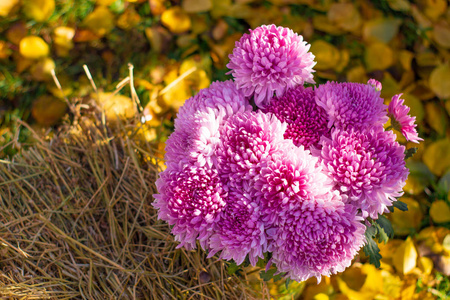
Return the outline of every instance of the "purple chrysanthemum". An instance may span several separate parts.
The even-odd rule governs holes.
[[[214,233],[210,240],[210,252],[208,257],[212,257],[216,253],[221,251],[220,258],[228,260],[233,259],[239,266],[248,254],[251,265],[255,266],[259,257],[264,258],[263,254],[266,250],[267,246],[264,225],[261,219],[261,212],[260,205],[253,196],[254,191],[251,187],[243,185],[239,188],[231,189],[228,193],[227,204],[221,214],[220,221],[215,224]]]
[[[306,149],[313,145],[317,146],[321,136],[327,134],[329,130],[327,126],[328,122],[328,116],[324,109],[316,104],[315,99],[315,94],[313,88],[305,88],[299,85],[297,88],[289,90],[281,97],[274,99],[264,111],[273,113],[283,122],[287,122],[287,128],[284,137],[293,141],[296,146],[303,145]]]
[[[404,99],[401,99],[402,94],[398,94],[393,96],[390,103],[388,107],[388,115],[391,120],[391,126],[395,129],[401,132],[406,139],[407,140],[415,143],[419,143],[419,141],[423,141],[423,139],[418,137],[418,134],[415,127],[416,127],[415,120],[416,118],[408,115],[410,109],[407,105],[403,105]]]
[[[214,224],[220,219],[220,213],[225,205],[226,193],[223,188],[216,170],[205,167],[200,167],[193,165],[186,164],[175,170],[169,167],[161,173],[156,183],[159,194],[154,195],[155,201],[152,205],[159,210],[158,218],[167,221],[170,225],[174,225],[171,233],[175,235],[175,239],[181,243],[176,248],[184,247],[189,250],[195,248],[197,238],[200,242],[201,246],[206,250],[207,248]]]
[[[341,130],[337,129],[332,132],[332,139],[324,138],[322,142],[322,149],[320,153],[324,169],[328,171],[330,177],[334,180],[337,187],[341,192],[348,195],[347,202],[360,209],[364,218],[368,216],[377,220],[378,215],[388,211],[387,207],[392,205],[392,201],[396,201],[396,197],[400,197],[408,174],[408,170],[405,165],[404,156],[405,147],[398,144],[394,133],[380,129],[354,130]]]
[[[330,199],[326,201],[321,200],[301,202],[297,207],[287,211],[279,226],[268,231],[268,235],[274,241],[268,251],[273,251],[272,262],[276,264],[278,272],[286,272],[288,277],[299,282],[315,276],[319,282],[322,276],[329,276],[345,270],[363,245],[365,241],[364,234],[365,226],[360,222],[361,218],[356,216],[355,211],[339,200],[339,195],[337,191],[328,194]]]
[[[278,155],[261,169],[260,175],[256,177],[255,187],[256,195],[261,203],[263,214],[263,220],[268,226],[279,223],[279,220],[284,218],[286,213],[298,205],[301,201],[310,201],[315,198],[326,194],[331,191],[332,186],[331,181],[326,175],[320,167],[316,166],[318,158],[313,157],[309,151],[304,150],[303,146],[297,147],[290,143],[286,143]]]
[[[328,127],[334,126],[339,129],[356,128],[370,128],[375,126],[380,127],[388,120],[386,110],[386,105],[384,105],[383,100],[380,96],[380,91],[370,84],[352,83],[346,83],[328,82],[325,84],[321,85],[315,89],[316,95],[316,100],[317,104],[325,109],[329,117]]]
[[[167,165],[178,165],[180,160],[194,162],[201,166],[206,164],[212,166],[212,156],[214,155],[216,146],[220,140],[220,136],[219,129],[226,120],[231,116],[239,112],[251,111],[252,107],[232,81],[230,80],[223,82],[213,82],[210,87],[202,90],[196,95],[188,99],[180,109],[175,120],[175,131],[171,135],[166,142],[166,154],[165,156]]]
[[[225,179],[228,185],[232,186],[244,180],[254,181],[255,176],[259,174],[261,169],[268,161],[272,159],[272,155],[278,151],[286,141],[283,137],[286,128],[285,124],[280,122],[273,114],[265,114],[260,111],[254,112],[249,112],[239,113],[232,116],[223,125],[220,132],[221,136],[221,140],[216,149],[216,165],[221,177]]]
[[[236,44],[231,55],[229,55],[230,61],[227,65],[236,82],[238,88],[242,89],[247,97],[255,96],[255,103],[259,108],[267,105],[275,92],[278,97],[282,96],[286,90],[307,83],[315,83],[313,77],[314,55],[308,51],[310,47],[304,40],[302,36],[295,33],[290,29],[273,25],[264,25],[250,31],[250,34],[244,34]]]

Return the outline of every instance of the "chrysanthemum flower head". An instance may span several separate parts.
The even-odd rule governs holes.
[[[388,107],[388,115],[391,121],[391,126],[395,129],[401,132],[406,139],[407,140],[415,143],[419,143],[419,141],[423,141],[423,139],[419,137],[416,130],[415,117],[408,115],[410,109],[407,105],[403,105],[404,99],[401,99],[402,94],[398,94],[393,96],[390,103]]]
[[[291,139],[296,146],[302,145],[307,149],[311,146],[317,146],[321,136],[328,134],[328,117],[326,111],[315,102],[315,94],[312,88],[306,88],[299,86],[294,89],[288,90],[283,96],[273,99],[263,111],[273,113],[281,121],[287,123],[287,128],[284,137],[287,139]]]
[[[211,167],[216,145],[220,142],[220,136],[219,129],[226,120],[231,116],[239,112],[251,111],[252,107],[232,81],[230,80],[223,82],[213,82],[210,87],[202,90],[195,96],[188,99],[180,109],[175,120],[175,131],[171,135],[166,142],[166,154],[165,156],[167,165],[178,165],[180,160],[188,162],[194,162],[202,166],[206,164]]]
[[[272,114],[265,114],[261,111],[253,112],[254,111],[235,114],[228,119],[223,125],[220,131],[221,140],[216,149],[216,166],[222,177],[226,179],[228,185],[232,185],[243,180],[249,180],[253,182],[254,178],[259,174],[261,169],[268,161],[272,159],[272,155],[278,151],[281,146],[285,141],[283,137],[286,128],[286,124],[282,123]]]
[[[367,83],[368,84],[374,87],[377,91],[381,91],[382,89],[382,84],[378,81],[374,79],[369,79]]]
[[[261,211],[260,206],[253,196],[253,188],[243,186],[239,189],[229,190],[227,204],[221,214],[220,221],[215,224],[214,233],[210,240],[210,252],[208,258],[221,251],[220,258],[227,260],[233,259],[239,266],[248,254],[251,265],[255,266],[259,257],[264,258],[263,254],[267,248],[266,237],[264,225],[261,219]]]
[[[378,215],[388,211],[387,207],[394,201],[403,194],[402,190],[408,175],[408,170],[405,165],[404,156],[405,147],[398,144],[394,133],[380,129],[351,130],[341,130],[337,129],[333,131],[331,139],[324,138],[322,142],[321,157],[324,168],[333,180],[340,191],[348,196],[347,202],[361,210],[362,216],[377,219]]]
[[[278,227],[268,230],[268,236],[274,241],[269,250],[273,251],[273,260],[279,272],[286,272],[288,277],[299,282],[315,276],[319,282],[322,276],[329,276],[345,270],[363,245],[365,241],[364,234],[365,226],[360,222],[361,218],[356,216],[353,210],[345,205],[339,198],[336,191],[328,194],[331,200],[325,201],[319,200],[302,202],[296,207],[287,211]]]
[[[167,221],[170,225],[174,225],[171,232],[180,243],[177,247],[184,247],[189,250],[195,248],[197,238],[200,242],[201,246],[206,250],[207,248],[214,224],[220,219],[220,214],[225,204],[226,193],[215,169],[188,164],[184,164],[182,167],[175,169],[169,167],[161,173],[156,183],[159,194],[154,195],[155,200],[153,204],[155,208],[159,209],[158,218]]]
[[[380,91],[375,88],[372,84],[328,82],[325,84],[321,85],[315,89],[316,95],[316,101],[318,105],[325,109],[328,115],[329,119],[328,127],[334,126],[341,129],[354,128],[370,128],[375,126],[380,127],[388,120],[386,108],[380,95]]]
[[[255,184],[256,196],[261,204],[264,221],[268,226],[278,224],[280,219],[284,218],[284,215],[303,201],[310,201],[315,198],[320,197],[331,191],[332,185],[330,180],[320,166],[317,166],[318,158],[312,156],[308,150],[304,150],[303,146],[297,147],[291,143],[285,143],[279,154],[267,163],[261,170],[260,175],[255,178]]]
[[[286,90],[305,83],[314,83],[313,77],[314,55],[308,51],[310,47],[304,40],[302,36],[295,33],[290,29],[273,25],[264,25],[250,31],[250,34],[244,34],[238,42],[236,42],[233,52],[229,57],[230,61],[227,66],[233,76],[238,87],[244,91],[245,96],[250,97],[254,95],[255,104],[259,107],[263,107],[268,104],[275,92],[278,97],[282,96]]]

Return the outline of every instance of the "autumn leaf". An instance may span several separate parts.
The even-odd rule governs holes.
[[[161,23],[169,29],[172,33],[179,34],[188,31],[191,27],[191,21],[188,15],[179,6],[175,6],[163,12],[161,19]]]
[[[4,17],[8,16],[8,15],[13,8],[19,3],[19,0],[3,0],[1,1],[0,2],[0,16]]]
[[[433,221],[437,223],[445,223],[450,222],[450,208],[447,202],[443,200],[437,200],[432,203],[432,204],[430,208],[430,215]]]
[[[82,25],[90,30],[96,34],[96,35],[103,36],[110,32],[114,27],[114,15],[106,6],[100,6],[96,8],[83,20]]]
[[[435,68],[432,72],[429,79],[429,85],[431,90],[440,98],[445,99],[450,97],[450,85],[448,84],[450,81],[450,68],[449,64],[442,64]]]
[[[49,55],[50,49],[43,39],[37,36],[27,36],[22,39],[19,46],[20,48],[20,54],[26,58],[33,59],[38,59],[46,56]]]
[[[42,22],[47,20],[51,16],[54,11],[55,7],[55,0],[23,0],[22,7],[23,12],[28,18],[33,19],[38,22]]]
[[[33,103],[31,112],[33,117],[36,121],[38,123],[44,126],[51,126],[57,123],[65,114],[67,110],[67,106],[65,102],[59,99],[49,95],[45,95],[36,99]]]

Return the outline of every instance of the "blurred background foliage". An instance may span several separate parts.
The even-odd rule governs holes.
[[[165,140],[172,130],[174,115],[185,100],[214,81],[230,78],[225,67],[236,40],[250,28],[272,23],[292,28],[309,42],[317,61],[315,79],[319,84],[328,80],[363,82],[373,77],[383,83],[382,96],[388,103],[394,94],[402,93],[418,123],[419,135],[426,140],[419,145],[418,153],[408,161],[410,172],[402,201],[408,204],[408,212],[396,211],[389,216],[395,231],[395,238],[380,246],[383,257],[381,270],[367,263],[363,253],[354,265],[341,275],[326,278],[318,285],[313,281],[285,285],[282,280],[268,283],[266,290],[277,299],[405,299],[447,299],[450,295],[450,171],[450,132],[449,127],[450,101],[450,8],[447,0],[382,0],[378,1],[284,0],[88,0],[0,0],[0,158],[14,155],[29,142],[29,133],[19,123],[26,120],[43,138],[51,137],[62,120],[89,107],[83,104],[95,101],[105,112],[107,121],[111,126],[140,112],[142,121],[139,137],[154,144],[162,153]],[[256,289],[262,288],[256,273],[253,283]],[[96,86],[89,79],[83,64],[89,68]],[[57,87],[51,71],[55,72],[62,88]]]

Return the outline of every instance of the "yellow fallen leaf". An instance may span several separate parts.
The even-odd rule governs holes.
[[[362,34],[364,40],[369,43],[374,42],[378,42],[389,43],[397,34],[402,20],[390,18],[381,18],[377,19],[370,20],[364,23]]]
[[[179,34],[188,31],[191,27],[191,21],[188,15],[179,6],[175,6],[163,12],[161,19],[162,24],[168,28],[172,33]]]
[[[423,0],[418,2],[421,4],[421,7],[424,12],[425,15],[433,21],[438,19],[447,9],[447,0]]]
[[[19,0],[3,0],[1,1],[0,2],[0,16],[4,17],[8,16],[8,15],[13,8],[19,3]]]
[[[359,291],[363,285],[367,277],[368,276],[364,273],[363,273],[361,268],[361,264],[357,263],[352,265],[352,266],[348,268],[342,273],[339,276],[347,285],[350,289],[357,291]]]
[[[450,26],[448,22],[443,20],[439,21],[441,22],[436,23],[433,29],[433,37],[437,44],[442,47],[447,49],[450,48]]]
[[[450,255],[450,234],[447,234],[444,238],[442,244],[444,251],[448,254],[446,255]],[[450,190],[449,193],[450,195]]]
[[[70,27],[62,26],[58,26],[60,27],[55,28],[53,32],[53,42],[55,46],[55,49],[59,57],[60,56],[68,56],[69,52],[74,46],[73,39],[75,35],[75,29]]]
[[[339,289],[343,295],[344,294],[349,300],[370,300],[374,299],[374,298],[377,293],[372,291],[360,290],[362,291],[356,291],[348,287],[348,286],[340,277],[336,277],[336,279]]]
[[[47,126],[51,126],[55,124],[65,115],[67,108],[66,103],[61,100],[49,95],[43,95],[35,100],[33,103],[31,112],[33,117],[39,125]]]
[[[410,51],[403,49],[399,52],[399,60],[404,70],[409,71],[412,69],[411,62],[412,64],[412,60],[414,57],[414,53]]]
[[[315,40],[311,45],[310,52],[314,53],[317,64],[315,65],[315,69],[320,70],[325,70],[333,68],[339,63],[340,58],[340,54],[339,50],[333,45],[322,40]]]
[[[441,254],[445,250],[443,246],[443,242],[446,236],[450,234],[450,229],[442,227],[435,227],[431,226],[423,229],[417,236],[417,240],[430,249],[433,253],[437,254]]]
[[[55,63],[52,58],[46,57],[42,59],[41,59],[31,66],[30,71],[32,78],[37,81],[44,81],[51,80],[52,78],[51,71],[55,69]]]
[[[134,8],[130,7],[130,8],[126,9],[123,14],[121,14],[117,21],[117,26],[122,29],[126,30],[130,30],[136,26],[140,23],[141,19],[140,15],[136,12]]]
[[[317,30],[334,35],[341,35],[345,33],[345,31],[331,22],[327,16],[320,14],[314,14],[313,19],[313,26],[315,30]]]
[[[388,214],[388,218],[391,222],[395,233],[399,235],[406,235],[410,234],[414,230],[419,230],[421,222],[423,218],[423,214],[419,204],[415,199],[408,197],[403,197],[399,200],[407,204],[409,210],[405,211],[396,210],[392,213]]]
[[[407,12],[411,9],[411,5],[409,1],[407,0],[387,0],[389,6],[394,10],[398,11]]]
[[[430,126],[432,128],[442,136],[445,134],[446,129],[448,125],[447,117],[445,112],[442,107],[437,103],[433,102],[429,102],[425,104],[425,113],[427,122]]]
[[[114,15],[106,6],[100,6],[96,8],[83,20],[82,25],[87,28],[91,31],[95,33],[96,35],[103,36],[110,32],[114,27]]]
[[[383,74],[383,78],[381,81],[382,84],[381,97],[385,99],[390,99],[396,94],[400,93],[401,91],[400,87],[398,83],[389,72],[384,72]]]
[[[350,51],[347,49],[343,49],[341,50],[340,51],[340,58],[338,64],[335,65],[334,70],[339,73],[341,73],[345,68],[348,64],[350,60]]]
[[[442,200],[436,200],[431,204],[430,211],[430,215],[432,220],[437,223],[443,223],[450,222],[450,208],[446,201]]]
[[[322,293],[318,293],[320,294],[315,295],[313,299],[316,300],[328,300],[331,298],[326,294]]]
[[[12,52],[9,48],[7,43],[3,41],[0,41],[0,59],[4,59],[8,58],[11,54]]]
[[[433,261],[428,257],[423,256],[419,258],[418,263],[419,268],[421,269],[423,273],[428,275],[431,274],[431,273],[433,269]]]
[[[210,12],[211,16],[215,19],[217,19],[221,17],[226,16],[232,4],[232,0],[212,0],[212,8]]]
[[[367,83],[368,79],[364,66],[360,65],[359,65],[349,69],[346,73],[346,78],[348,82],[352,82]]]
[[[416,266],[416,261],[418,256],[417,251],[411,238],[412,237],[408,237],[405,241],[396,251],[393,258],[394,267],[395,267],[397,271],[403,274],[407,274],[411,272]]]
[[[42,22],[47,20],[53,13],[55,8],[55,0],[23,0],[22,5],[22,9],[25,15],[29,18],[33,19],[38,22]]]
[[[104,110],[107,121],[110,125],[117,125],[120,120],[128,119],[134,116],[136,112],[136,107],[131,98],[119,94],[107,93],[98,93],[98,99],[96,94],[92,95],[92,98],[96,99],[96,100],[100,107]]]
[[[333,3],[328,11],[327,16],[330,21],[337,26],[342,29],[348,31],[356,31],[361,25],[361,17],[359,12],[353,3]]]
[[[394,255],[397,249],[403,244],[403,240],[397,239],[389,239],[389,240],[386,244],[384,243],[378,243],[378,246],[380,250],[380,254],[382,257],[381,262],[387,266],[387,265],[392,266],[394,266],[393,261]]]
[[[409,114],[416,117],[416,123],[420,123],[423,120],[425,116],[425,112],[424,107],[422,101],[420,101],[420,99],[413,95],[408,93],[404,93],[401,97],[405,100],[404,103],[406,105],[410,108]]]
[[[401,293],[401,299],[404,300],[409,300],[414,299],[414,295],[416,295],[416,291],[415,293],[416,288],[416,284],[414,281],[414,283],[409,285],[406,287],[404,287]]]
[[[20,54],[26,58],[33,59],[38,59],[47,56],[49,53],[49,47],[45,41],[41,38],[37,36],[27,36],[22,39],[19,44]]]
[[[96,4],[100,6],[108,6],[114,3],[117,0],[96,0]]]
[[[438,176],[442,176],[450,167],[450,141],[447,139],[441,139],[430,144],[425,150],[423,156],[423,160],[424,162],[432,172],[434,174]]]
[[[394,60],[394,54],[392,50],[389,46],[385,44],[380,42],[376,42],[371,44],[367,46],[364,57],[367,69],[370,72],[376,70],[384,70],[388,68],[393,64]]]
[[[382,295],[388,299],[398,299],[398,298],[401,294],[402,289],[403,285],[403,282],[400,278],[400,277],[387,271],[388,270],[381,270],[382,280],[383,284],[383,288]]]
[[[161,15],[166,9],[165,4],[165,0],[148,0],[150,6],[150,10],[152,14],[152,15],[157,16]]]
[[[441,99],[446,99],[450,97],[450,84],[449,86],[450,78],[450,68],[449,64],[442,64],[435,68],[430,75],[429,82],[430,89]]]
[[[16,65],[16,72],[20,74],[21,73],[28,69],[34,62],[35,64],[35,60],[26,58],[21,55],[21,54],[17,52],[13,52],[12,56]]]
[[[212,0],[182,0],[182,9],[189,13],[197,13],[206,12],[212,9]]]
[[[413,83],[413,88],[411,94],[412,94],[421,100],[426,101],[434,98],[435,97],[435,93],[430,89],[428,80],[416,80],[414,84]]]
[[[321,294],[329,295],[333,294],[334,290],[332,285],[330,283],[330,279],[329,277],[325,277],[319,284],[317,284],[315,279],[316,278],[312,279],[311,278],[312,284],[308,284],[305,290],[302,294],[302,299],[307,300],[313,300],[316,295]]]

